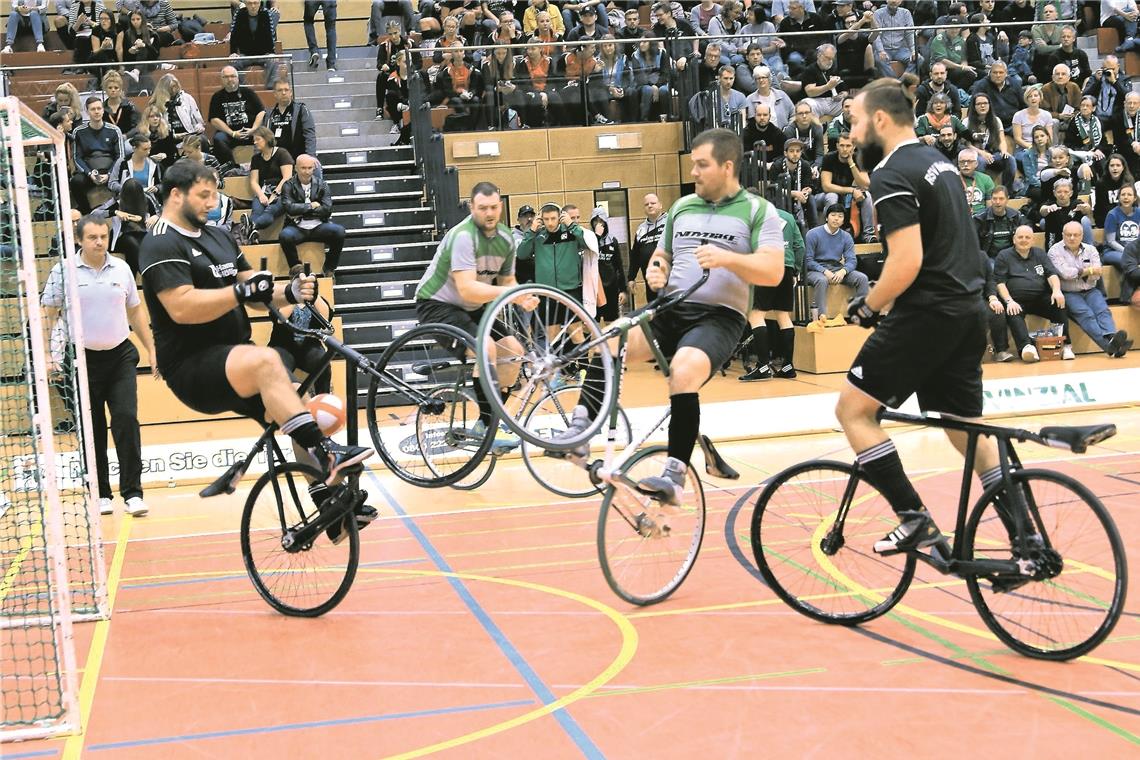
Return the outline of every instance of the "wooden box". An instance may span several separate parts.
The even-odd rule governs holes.
[[[1038,336],[1034,338],[1035,345],[1041,360],[1045,361],[1060,360],[1064,344],[1064,336]]]

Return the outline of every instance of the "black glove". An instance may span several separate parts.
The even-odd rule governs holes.
[[[274,289],[273,277],[271,273],[262,271],[254,274],[243,282],[235,283],[233,287],[239,304],[249,301],[263,303],[270,303],[273,297]]]
[[[850,322],[868,329],[873,327],[880,321],[880,314],[869,307],[865,302],[865,296],[858,296],[849,301],[846,312],[847,319]]]

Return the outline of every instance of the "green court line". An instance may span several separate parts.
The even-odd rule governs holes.
[[[1113,723],[1063,698],[1049,695],[1049,700],[1069,710],[1075,714],[1117,735],[1135,745],[1140,745],[1140,737]]]

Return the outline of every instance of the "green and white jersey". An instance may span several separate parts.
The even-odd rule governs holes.
[[[453,272],[474,270],[478,281],[491,285],[497,277],[514,276],[515,260],[515,241],[509,227],[499,224],[493,237],[487,237],[475,224],[472,217],[468,216],[448,232],[441,241],[431,262],[417,286],[416,300],[436,300],[456,305],[467,311],[478,309],[485,304],[463,300],[457,289]]]
[[[701,279],[701,270],[694,251],[705,242],[738,253],[751,253],[761,246],[769,246],[784,250],[783,221],[778,215],[775,207],[761,198],[742,189],[720,202],[707,201],[694,194],[679,199],[670,210],[660,245],[673,259],[666,294],[683,291]],[[746,316],[750,308],[751,285],[724,267],[711,270],[708,282],[689,297],[690,302],[726,306]]]

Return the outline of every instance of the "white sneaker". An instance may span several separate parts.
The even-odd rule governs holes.
[[[1038,352],[1034,345],[1026,345],[1021,352],[1022,361],[1029,363],[1037,362],[1041,359]]]
[[[108,515],[113,514],[114,510],[113,501],[111,498],[100,497],[98,501],[101,515]]]
[[[38,43],[36,47],[36,52],[46,52],[46,48],[45,47],[42,43]]]
[[[1,51],[0,49],[0,54],[12,54],[14,49],[10,46],[5,46]]]
[[[125,509],[128,514],[135,517],[140,517],[146,515],[149,510],[147,506],[141,497],[133,497],[126,500],[126,504]]]
[[[1061,358],[1064,360],[1075,360],[1075,355],[1070,345],[1064,345],[1062,351]]]

